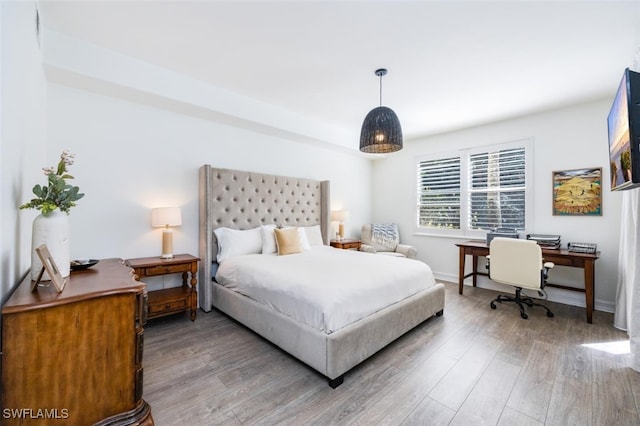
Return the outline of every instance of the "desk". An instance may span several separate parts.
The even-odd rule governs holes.
[[[600,252],[592,254],[572,252],[565,249],[542,249],[543,257],[545,261],[553,262],[555,265],[564,266],[575,267],[584,269],[584,281],[585,285],[584,289],[549,283],[546,286],[581,292],[585,293],[586,305],[587,322],[592,324],[592,315],[594,302],[595,261],[599,258]],[[459,248],[459,294],[463,295],[463,283],[465,278],[473,276],[473,286],[476,287],[478,275],[488,276],[487,273],[478,272],[478,256],[487,256],[489,253],[489,247],[484,240],[474,240],[456,244]],[[472,272],[466,275],[464,275],[466,255],[471,255],[473,268]]]

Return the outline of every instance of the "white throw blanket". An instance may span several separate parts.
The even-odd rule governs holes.
[[[217,282],[314,328],[329,334],[382,309],[433,286],[435,282],[431,269],[422,262],[410,259],[375,255],[356,251],[342,250],[326,246],[314,246],[311,250],[296,254],[281,256],[275,255],[255,254],[232,257],[220,263],[216,276]]]

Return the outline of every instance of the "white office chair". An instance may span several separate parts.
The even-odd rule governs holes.
[[[500,295],[490,303],[491,309],[496,309],[496,302],[509,301],[519,305],[522,319],[529,318],[525,311],[524,304],[530,307],[540,306],[546,309],[548,318],[555,315],[545,306],[535,302],[532,298],[521,294],[522,289],[528,289],[537,291],[542,294],[541,290],[546,284],[548,270],[554,267],[554,263],[548,262],[543,263],[542,252],[540,247],[535,241],[510,238],[494,238],[490,244],[490,253],[488,260],[489,277],[494,281],[514,286],[516,288],[515,297]]]

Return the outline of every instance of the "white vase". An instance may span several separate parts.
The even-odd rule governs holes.
[[[31,278],[34,282],[38,277],[42,268],[42,263],[35,249],[43,244],[45,244],[62,277],[68,277],[70,274],[70,259],[69,228],[68,215],[57,209],[47,215],[40,214],[34,220],[32,228],[31,271]],[[43,281],[51,280],[46,270],[41,279]]]

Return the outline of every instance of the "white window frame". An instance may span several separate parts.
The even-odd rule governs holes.
[[[488,231],[469,229],[469,183],[468,174],[470,157],[475,154],[518,148],[525,148],[525,229],[518,232],[530,233],[534,226],[533,222],[534,198],[533,165],[533,144],[531,139],[523,139],[515,141],[455,150],[419,156],[415,157],[414,198],[414,226],[416,235],[439,236],[458,238],[476,238],[485,239]],[[459,156],[461,165],[460,178],[461,185],[460,192],[460,229],[430,228],[419,226],[419,198],[418,189],[420,176],[419,172],[420,162],[451,158]]]

